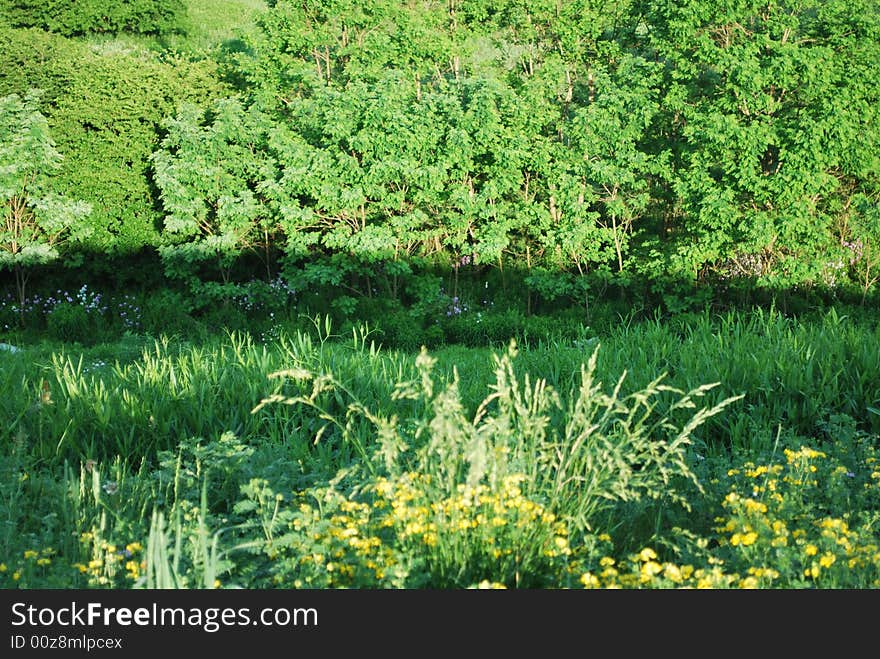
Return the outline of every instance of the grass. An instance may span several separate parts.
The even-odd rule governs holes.
[[[311,331],[279,329],[264,342],[240,331],[192,343],[173,337],[128,336],[116,343],[90,347],[39,341],[0,353],[0,412],[8,421],[1,429],[0,579],[9,587],[473,587],[877,587],[880,573],[878,431],[880,331],[871,317],[846,317],[833,310],[806,322],[763,311],[624,323],[597,336],[584,327],[577,340],[542,339],[516,350],[447,346],[419,354],[387,349],[364,327],[338,337],[329,322],[316,318]]]
[[[261,12],[266,10],[267,6],[263,0],[186,0],[187,13],[185,34],[173,34],[160,37],[126,34],[106,36],[96,35],[88,37],[88,41],[104,49],[116,49],[122,53],[141,48],[156,51],[170,50],[178,52],[209,53],[220,47],[231,44],[243,34],[255,26],[255,17]]]
[[[190,26],[185,43],[191,47],[207,49],[238,37],[239,33],[247,30],[254,26],[254,17],[260,12],[266,10],[266,1],[260,0],[187,0],[187,16]]]

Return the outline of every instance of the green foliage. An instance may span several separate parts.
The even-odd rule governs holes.
[[[127,0],[123,2],[110,0],[1,0],[0,11],[14,27],[35,27],[68,36],[79,36],[91,34],[115,34],[122,33],[163,35],[183,30],[187,7],[182,0]]]
[[[162,119],[174,112],[175,104],[187,100],[200,102],[219,92],[220,86],[215,76],[216,65],[207,60],[191,61],[170,54],[161,56],[138,48],[111,43],[91,46],[34,30],[5,30],[1,33],[5,45],[0,57],[0,66],[6,73],[0,80],[0,94],[17,93],[22,96],[31,85],[44,89],[38,108],[44,114],[59,149],[65,156],[52,182],[52,192],[87,201],[93,208],[87,222],[92,231],[85,245],[90,252],[123,255],[160,242],[161,215],[158,210],[149,157],[159,143]]]
[[[594,66],[576,58],[591,57],[596,46],[577,45],[570,32],[540,38],[523,25],[530,19],[508,14],[488,36],[482,18],[463,9],[466,20],[459,24],[455,8],[429,5],[416,9],[393,2],[370,3],[368,7],[319,3],[306,6],[281,1],[259,18],[260,33],[249,36],[252,55],[238,57],[241,75],[251,82],[251,113],[235,100],[211,110],[207,126],[195,111],[178,119],[179,129],[155,156],[170,231],[181,232],[214,206],[219,213],[225,182],[209,192],[201,167],[187,168],[189,162],[223,163],[223,180],[255,193],[242,216],[242,226],[263,224],[267,240],[283,241],[288,258],[299,263],[305,256],[340,255],[357,263],[395,262],[421,256],[493,265],[531,249],[536,259],[584,271],[606,263],[622,271],[633,225],[647,205],[644,176],[654,169],[637,147],[655,109],[647,83],[653,74],[644,60],[627,55],[602,74],[628,92],[610,90],[592,106],[575,109],[595,99],[575,95],[575,78]],[[545,26],[554,22],[555,7],[520,9]],[[521,31],[536,47],[504,54]],[[561,20],[581,23],[580,4]],[[242,228],[230,244],[240,247],[248,231]],[[552,53],[563,43],[574,49],[563,57]],[[201,250],[187,245],[192,260],[200,257]],[[246,116],[259,133],[241,123]],[[223,234],[217,226],[202,233]],[[597,155],[585,162],[584,151]]]
[[[90,247],[105,254],[161,247],[166,271],[202,296],[201,284],[238,284],[265,270],[267,282],[282,270],[299,290],[318,283],[316,310],[348,314],[357,300],[381,294],[422,304],[409,275],[446,268],[455,298],[460,275],[491,278],[517,269],[529,286],[525,309],[574,302],[586,309],[610,287],[636,287],[662,299],[670,311],[699,308],[706,283],[746,292],[795,287],[869,299],[877,287],[878,120],[875,66],[880,20],[876,2],[811,1],[799,4],[629,1],[405,3],[387,0],[354,3],[235,0],[223,4],[212,19],[227,39],[240,21],[235,43],[170,50],[176,40],[152,42],[155,53],[131,45],[132,38],[74,41],[37,29],[2,27],[0,95],[45,89],[40,107],[65,157],[53,186],[56,192],[92,203]],[[22,11],[58,12],[61,3],[15,5]],[[122,3],[116,10],[135,10],[139,3]]]
[[[172,290],[162,290],[149,295],[144,299],[142,311],[142,321],[144,330],[146,334],[157,337],[162,335],[171,336],[176,335],[191,336],[197,333],[198,324],[191,314],[192,306],[187,297]]]
[[[16,94],[0,97],[0,203],[3,207],[0,228],[0,268],[14,269],[22,320],[30,266],[47,263],[60,257],[59,247],[69,240],[81,239],[89,231],[83,220],[92,210],[88,203],[72,200],[53,192],[50,183],[52,175],[57,171],[61,157],[52,139],[46,119],[38,110],[38,93],[34,89],[23,98]]]
[[[714,384],[684,393],[655,380],[645,389],[626,396],[619,394],[625,373],[609,395],[594,377],[598,351],[582,366],[579,388],[569,394],[567,405],[544,379],[519,378],[512,366],[516,351],[513,342],[505,355],[494,357],[494,381],[472,420],[462,403],[457,372],[447,382],[436,381],[433,371],[436,361],[423,349],[416,361],[416,378],[396,383],[393,399],[400,402],[400,410],[374,411],[331,375],[299,369],[274,374],[307,384],[302,395],[286,397],[278,394],[262,401],[256,410],[279,403],[313,408],[363,459],[349,475],[364,481],[357,489],[380,495],[371,532],[390,526],[396,535],[388,544],[407,559],[396,571],[406,570],[406,587],[463,587],[482,578],[511,585],[528,587],[547,586],[541,579],[559,573],[552,564],[570,553],[568,533],[590,531],[599,516],[618,502],[669,496],[669,502],[689,506],[674,489],[677,479],[693,479],[684,456],[694,430],[736,399],[731,398],[698,410],[679,427],[667,416],[673,410],[691,408]],[[290,550],[293,560],[305,551],[313,552],[313,534],[303,547],[296,534],[280,546],[269,538],[271,552]],[[326,400],[336,394],[344,395],[344,409],[335,415],[327,410]],[[368,444],[361,418],[376,427]],[[310,535],[313,525],[303,525]]]
[[[87,344],[96,342],[98,338],[99,322],[82,305],[65,302],[57,305],[47,317],[47,327],[49,335],[55,339],[66,342],[77,342]]]
[[[211,125],[203,127],[203,112],[195,106],[182,106],[176,117],[166,122],[166,134],[161,143],[162,149],[154,155],[155,181],[160,190],[165,213],[164,226],[168,244],[162,246],[161,252],[169,277],[199,281],[198,266],[206,262],[212,263],[225,284],[230,282],[230,270],[244,249],[270,249],[270,244],[277,234],[276,222],[261,202],[265,198],[264,181],[273,179],[274,164],[256,159],[266,142],[265,120],[256,112],[248,112],[235,99],[224,99],[213,108]]]
[[[862,291],[862,303],[865,303],[868,293],[880,280],[880,205],[875,194],[873,199],[864,195],[856,195],[853,201],[851,214],[845,217],[849,221],[844,224],[844,236],[842,253],[839,265],[845,268],[847,264],[853,273],[853,277]]]
[[[662,122],[664,143],[657,139],[655,145],[673,166],[664,183],[677,201],[676,215],[668,216],[669,250],[674,271],[696,275],[705,267],[716,268],[728,276],[755,277],[769,284],[827,284],[834,283],[835,254],[844,238],[838,228],[858,194],[876,189],[878,177],[878,80],[874,73],[880,25],[877,3],[840,1],[796,3],[728,2],[636,2],[643,21],[633,35],[635,45],[665,61],[659,118]]]
[[[235,58],[252,116],[259,116],[262,138],[226,145],[231,166],[243,171],[242,146],[254,147],[247,187],[259,194],[247,217],[271,225],[290,262],[307,267],[338,255],[356,265],[427,257],[456,271],[466,261],[482,268],[522,265],[536,292],[550,300],[563,294],[588,306],[591,288],[607,285],[611,271],[623,286],[638,274],[664,289],[711,277],[721,281],[752,279],[764,286],[856,286],[863,293],[875,285],[870,258],[850,270],[842,256],[856,224],[848,220],[859,198],[877,200],[877,82],[871,73],[880,22],[875,3],[814,3],[799,7],[712,3],[611,3],[598,8],[586,3],[429,4],[414,8],[395,2],[297,4],[280,1],[258,17],[258,31],[246,37],[248,50]],[[212,201],[197,183],[180,180],[183,190],[167,182],[165,196]],[[671,290],[669,308],[689,308],[702,302]],[[222,112],[206,133],[227,134]],[[350,276],[339,263],[330,274],[341,282]],[[168,148],[182,170],[189,158]]]

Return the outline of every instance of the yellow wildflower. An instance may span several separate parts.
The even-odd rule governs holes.
[[[650,560],[643,563],[640,570],[640,582],[645,583],[650,582],[653,578],[655,576],[661,573],[663,568],[659,563]]]
[[[598,578],[590,572],[586,572],[581,576],[580,580],[585,588],[600,588],[600,582]]]
[[[643,562],[647,562],[657,558],[657,556],[653,549],[647,547],[642,549],[638,556],[639,560]]]
[[[683,580],[682,572],[675,564],[669,563],[665,563],[663,567],[664,576],[671,580],[674,583],[681,583]]]

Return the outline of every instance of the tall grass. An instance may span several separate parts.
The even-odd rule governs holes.
[[[334,337],[325,320],[318,320],[312,332],[283,333],[277,342],[263,346],[247,334],[235,333],[193,346],[162,339],[142,348],[138,356],[110,363],[106,348],[79,350],[71,348],[0,353],[0,413],[6,421],[0,428],[0,442],[23,441],[32,454],[45,461],[104,459],[117,455],[140,460],[190,437],[216,437],[229,430],[247,438],[286,446],[299,457],[343,462],[352,447],[334,445],[335,431],[317,449],[311,448],[324,421],[304,407],[278,406],[251,411],[267,396],[284,394],[287,384],[267,377],[275,371],[298,368],[334,375],[368,408],[381,414],[392,405],[396,382],[411,379],[416,372],[416,355],[384,350],[373,342],[368,328],[347,337]],[[720,385],[706,395],[709,406],[742,393],[743,399],[706,423],[696,437],[710,449],[764,450],[771,446],[778,429],[806,436],[817,435],[820,422],[832,413],[848,414],[867,430],[880,431],[880,416],[869,411],[880,406],[880,328],[830,312],[814,324],[797,323],[780,315],[758,311],[750,315],[704,316],[666,324],[658,320],[620,328],[601,338],[603,348],[595,376],[607,381],[627,372],[621,395],[646,387],[660,374],[666,373],[665,383],[686,392],[710,381]],[[580,365],[588,359],[599,337],[590,342],[546,342],[523,351],[518,360],[523,370],[546,381],[564,399],[579,386]],[[434,351],[437,372],[449,380],[456,368],[461,405],[473,416],[494,376],[491,351],[449,347]],[[330,397],[327,413],[344,409],[344,400]],[[323,452],[327,444],[342,455]]]

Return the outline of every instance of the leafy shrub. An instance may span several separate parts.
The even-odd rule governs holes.
[[[76,342],[87,344],[96,342],[100,331],[100,324],[95,314],[90,312],[80,304],[62,302],[53,308],[47,318],[48,332],[52,337],[65,342]]]
[[[220,303],[216,306],[210,308],[199,314],[198,318],[208,327],[215,331],[219,330],[232,331],[248,331],[250,323],[248,316],[239,308],[233,305]]]
[[[144,331],[150,335],[171,334],[191,335],[200,330],[200,324],[190,314],[191,307],[184,296],[170,289],[166,289],[151,293],[145,297],[142,307],[142,322]]]
[[[381,333],[383,345],[407,351],[417,351],[425,342],[425,336],[420,323],[412,314],[402,310],[391,312],[379,319],[377,326]]]
[[[163,35],[183,31],[186,17],[186,6],[182,0],[128,0],[121,2],[117,0],[0,0],[0,11],[14,27],[34,27],[68,36],[77,36],[100,33],[117,34],[123,32],[138,34]]]
[[[4,47],[0,50],[0,96],[15,93],[23,96],[31,87],[43,90],[38,108],[46,117],[57,149],[65,156],[46,191],[89,202],[93,211],[84,221],[91,233],[82,245],[88,252],[84,268],[101,267],[95,253],[127,257],[146,246],[155,247],[160,241],[160,217],[148,158],[158,145],[162,121],[181,101],[201,102],[219,91],[215,64],[208,60],[190,61],[172,54],[160,55],[145,49],[111,43],[91,45],[33,29],[0,29]],[[115,265],[134,281],[143,273],[143,264],[135,258],[129,263],[120,258]]]

